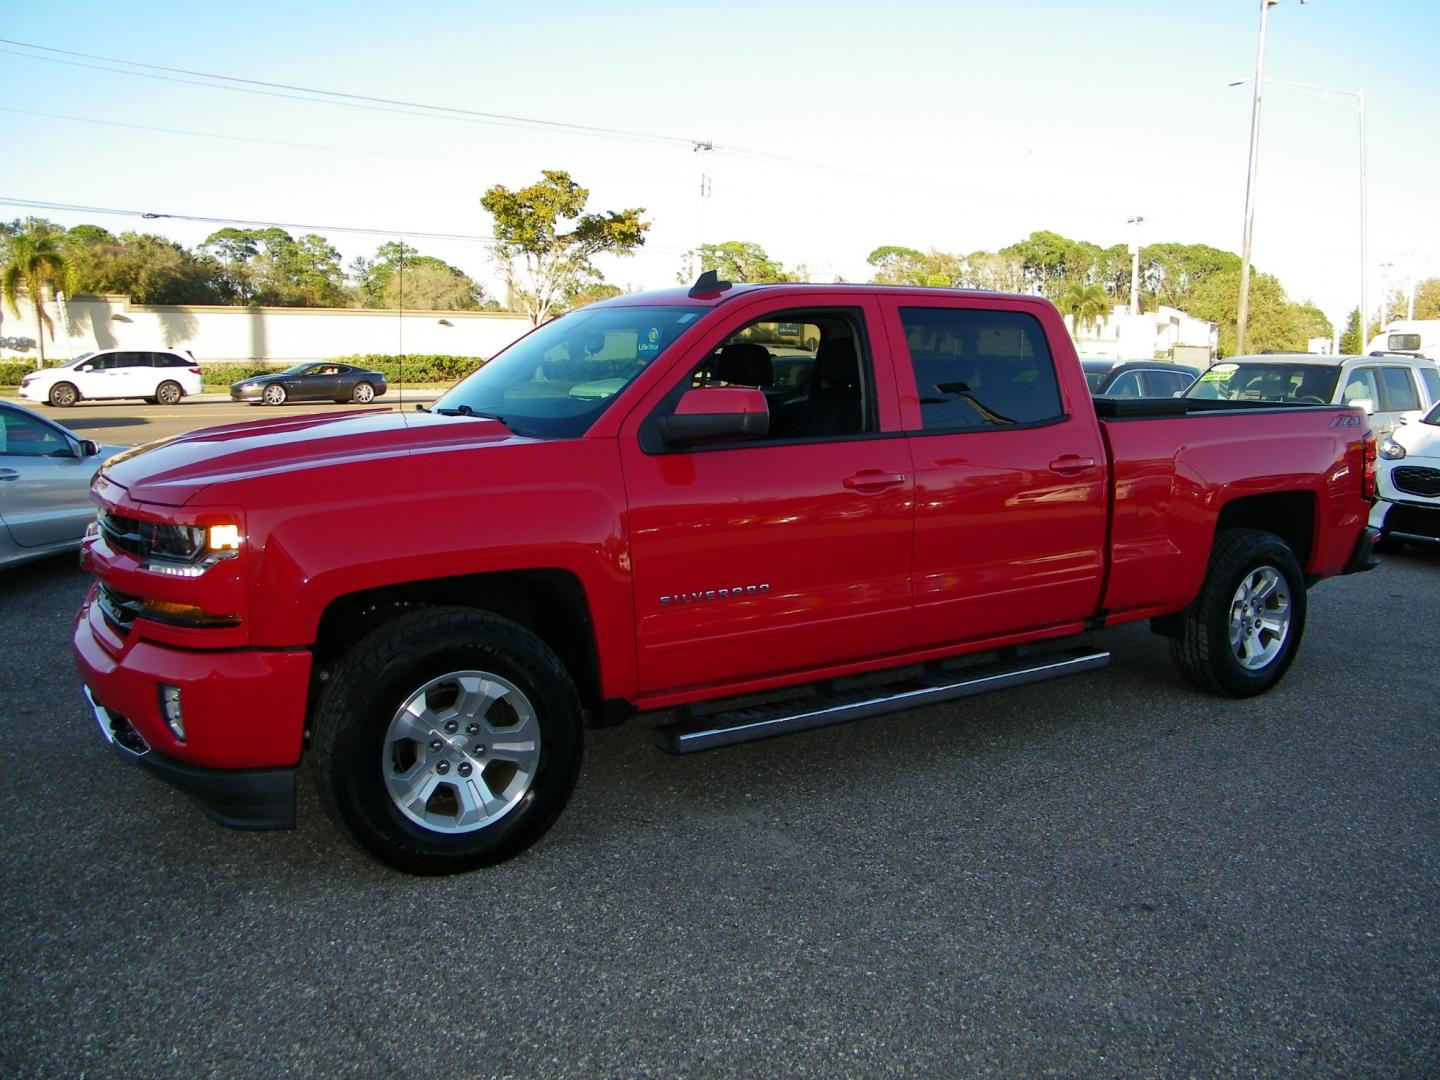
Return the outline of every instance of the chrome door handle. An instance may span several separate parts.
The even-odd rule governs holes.
[[[863,470],[847,478],[842,482],[847,489],[862,491],[879,490],[904,483],[906,478],[902,473],[887,473],[880,470]]]
[[[1053,461],[1049,465],[1050,470],[1062,475],[1073,475],[1094,468],[1096,463],[1093,458],[1074,455],[1062,455],[1061,457]]]
[[[5,468],[0,468],[0,481],[18,480],[19,474],[16,470]]]

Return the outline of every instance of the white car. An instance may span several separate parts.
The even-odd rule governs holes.
[[[1234,356],[1212,366],[1185,391],[1185,398],[1354,405],[1364,409],[1378,438],[1383,438],[1405,422],[1414,422],[1440,400],[1440,370],[1435,361],[1410,355],[1382,354],[1360,356],[1293,354]]]
[[[200,393],[203,383],[200,365],[189,352],[177,350],[149,350],[109,349],[85,354],[60,367],[43,369],[23,376],[19,391],[20,398],[59,407],[68,407],[80,400],[138,398],[152,404],[174,405],[186,396]]]
[[[1378,549],[1395,551],[1407,544],[1440,545],[1440,405],[1436,405],[1417,423],[1406,423],[1396,428],[1379,446],[1378,491],[1380,498],[1373,506],[1369,522],[1382,531]]]

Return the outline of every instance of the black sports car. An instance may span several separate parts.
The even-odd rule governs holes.
[[[348,402],[367,403],[387,392],[387,382],[383,373],[334,362],[311,362],[298,364],[283,371],[250,378],[231,384],[230,391],[231,400],[278,405],[290,400],[333,400],[338,403]]]

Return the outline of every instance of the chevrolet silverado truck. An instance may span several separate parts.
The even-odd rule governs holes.
[[[1096,669],[1110,656],[1079,637],[1140,619],[1171,639],[1178,667],[1202,689],[1243,698],[1269,689],[1291,665],[1303,635],[1307,589],[1322,578],[1372,567],[1375,442],[1358,408],[1167,399],[1094,402],[1060,315],[1045,299],[975,292],[845,285],[733,285],[706,274],[691,288],[631,295],[586,307],[535,329],[425,409],[281,417],[194,432],[114,457],[94,480],[99,526],[81,554],[97,578],[74,623],[73,652],[101,735],[120,752],[186,791],[215,821],[244,828],[292,827],[298,767],[307,759],[326,810],[364,850],[409,873],[449,873],[491,864],[527,849],[556,820],[578,779],[585,730],[656,712],[661,748],[685,753]]]

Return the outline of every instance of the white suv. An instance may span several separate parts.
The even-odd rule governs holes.
[[[200,393],[203,383],[200,366],[191,353],[174,350],[140,351],[114,348],[85,354],[60,367],[44,369],[23,376],[19,391],[20,398],[65,408],[80,400],[140,398],[152,404],[175,404],[185,396]]]
[[[1297,354],[1234,356],[1214,365],[1184,392],[1188,398],[1358,405],[1365,410],[1378,437],[1383,438],[1401,424],[1416,421],[1440,400],[1440,370],[1435,361],[1419,357],[1389,353],[1354,356]]]
[[[1393,551],[1408,543],[1440,546],[1440,405],[1436,405],[1417,423],[1407,423],[1399,427],[1379,444],[1378,499],[1372,508],[1369,523],[1380,530],[1382,535],[1376,550]]]

